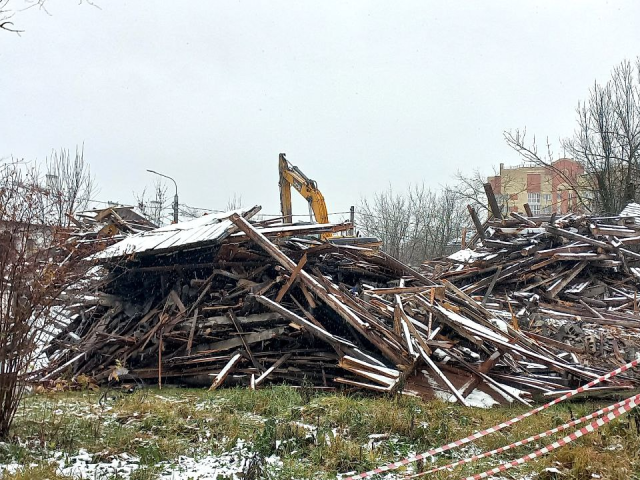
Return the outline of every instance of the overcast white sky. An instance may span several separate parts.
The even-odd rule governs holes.
[[[69,0],[47,0],[50,14],[34,9],[15,15],[16,25],[26,31],[19,36],[0,32],[0,157],[11,155],[27,159],[44,159],[52,149],[85,143],[85,155],[101,188],[97,199],[133,202],[133,193],[154,182],[146,168],[153,168],[177,179],[182,203],[219,210],[235,192],[246,205],[261,204],[265,213],[279,212],[277,160],[281,151],[319,184],[331,212],[343,211],[362,198],[391,185],[397,190],[419,181],[435,188],[452,181],[457,170],[483,169],[488,174],[501,162],[516,164],[520,159],[503,143],[503,130],[526,126],[529,132],[556,140],[573,132],[575,106],[595,80],[606,80],[613,65],[640,54],[640,1],[407,1],[403,2],[345,1],[142,1],[96,0],[101,9]],[[293,213],[306,213],[305,203],[296,200]]]

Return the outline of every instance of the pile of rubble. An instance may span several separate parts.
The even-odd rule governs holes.
[[[148,381],[211,386],[240,384],[255,388],[271,381],[329,389],[338,387],[410,394],[430,398],[437,394],[467,404],[472,393],[488,396],[497,402],[527,402],[528,391],[553,395],[607,370],[606,365],[633,354],[632,345],[618,334],[602,348],[569,344],[544,328],[556,328],[573,337],[585,330],[572,320],[633,330],[640,322],[636,315],[634,266],[640,256],[627,248],[632,242],[634,228],[575,216],[558,219],[518,219],[496,222],[481,232],[481,247],[464,250],[446,260],[426,263],[420,272],[373,248],[317,240],[320,234],[348,231],[350,224],[289,225],[270,221],[251,221],[260,208],[207,216],[131,236],[92,257],[108,273],[82,302],[67,306],[71,318],[47,350],[50,360],[45,379],[89,375],[101,383],[125,374]],[[628,388],[635,380],[628,376],[608,388]],[[591,361],[604,350],[602,361]]]
[[[527,336],[538,343],[570,352],[576,364],[600,366],[605,369],[618,366],[635,358],[640,350],[640,318],[638,292],[640,277],[640,254],[636,251],[640,241],[640,227],[635,216],[627,216],[623,213],[619,216],[602,217],[572,214],[561,216],[523,217],[514,212],[511,219],[490,221],[481,227],[473,245],[443,259],[425,262],[422,272],[435,281],[450,281],[493,313],[525,331]]]

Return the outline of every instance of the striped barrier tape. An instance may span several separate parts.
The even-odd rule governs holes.
[[[404,477],[408,479],[416,478],[439,471],[452,469],[461,465],[469,463],[498,454],[500,454],[508,450],[522,446],[545,437],[550,436],[567,429],[611,412],[624,405],[633,401],[640,402],[640,394],[626,399],[570,422],[544,432],[493,450],[472,456],[447,465],[436,467],[426,471]]]
[[[542,456],[567,444],[572,442],[585,435],[593,432],[602,426],[632,410],[637,407],[640,400],[640,395],[636,395],[626,403],[614,411],[596,420],[576,431],[534,452],[514,460],[500,465],[490,470],[464,478],[463,480],[480,480],[486,478],[495,474],[523,464],[529,461]]]
[[[435,455],[461,446],[506,428],[520,421],[536,414],[578,394],[582,393],[592,387],[618,375],[619,374],[636,367],[640,364],[640,359],[637,359],[619,368],[599,377],[584,385],[557,398],[543,405],[495,426],[484,430],[478,431],[469,436],[423,453],[414,455],[401,460],[384,465],[372,470],[343,478],[342,480],[355,480],[367,478],[382,473],[398,469],[416,461],[429,458]]]

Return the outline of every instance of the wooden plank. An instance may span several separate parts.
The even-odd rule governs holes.
[[[579,301],[581,305],[582,305],[593,314],[597,316],[599,318],[604,320],[604,317],[596,310],[590,306],[582,299],[579,300]]]
[[[324,327],[309,311],[305,309],[295,297],[291,297],[291,298],[296,305],[302,312],[308,320],[318,327],[322,329],[324,329]]]
[[[247,326],[254,326],[283,319],[282,316],[275,312],[267,312],[269,313],[252,314],[245,316],[237,316],[236,318],[240,325]],[[216,328],[218,327],[233,326],[232,322],[226,314],[225,316],[204,317],[198,322],[197,322],[200,328],[207,327],[212,327]]]
[[[171,290],[169,294],[169,296],[173,301],[174,303],[178,308],[181,313],[185,313],[187,310],[180,298],[176,291],[175,290]]]
[[[421,356],[427,365],[428,368],[434,373],[436,381],[440,384],[445,386],[455,397],[461,404],[468,407],[469,405],[465,399],[429,356],[420,346],[418,350]]]
[[[160,391],[162,387],[162,361],[163,339],[163,329],[160,329],[159,337],[158,358],[158,387]]]
[[[565,277],[548,290],[547,294],[550,298],[554,298],[563,289],[584,269],[587,264],[586,260],[578,264],[568,272]]]
[[[260,385],[275,369],[279,367],[284,363],[291,357],[292,353],[287,353],[279,358],[276,362],[272,365],[259,377],[255,381],[255,385],[256,387]]]
[[[244,342],[243,339],[237,337],[224,340],[210,344],[202,352],[208,352],[210,353],[219,352],[235,348],[242,347],[244,343],[250,344],[266,341],[274,338],[285,333],[287,327],[277,327],[271,329],[253,333],[244,336]]]
[[[282,286],[275,299],[275,303],[280,303],[282,299],[291,286],[294,282],[307,261],[307,254],[305,253],[294,269],[286,283]]]
[[[189,335],[186,349],[187,353],[187,355],[191,355],[191,351],[193,343],[194,336],[197,319],[198,314],[198,310],[197,307],[194,311],[194,313],[192,321]]]
[[[338,377],[333,380],[336,382],[344,384],[358,387],[385,393],[390,391],[391,387],[384,387],[372,384],[354,381],[346,378]]]
[[[400,376],[401,372],[398,370],[379,365],[375,365],[366,361],[347,355],[346,355],[340,360],[342,368],[353,368],[371,372],[394,381]]]
[[[431,289],[437,287],[421,286],[416,286],[414,287],[401,287],[379,288],[375,288],[366,290],[363,292],[377,295],[396,294],[404,294],[426,292]]]
[[[573,232],[564,229],[551,226],[546,226],[547,231],[556,235],[586,243],[603,249],[609,251],[617,251],[626,256],[636,259],[640,259],[640,254],[623,248],[616,248],[605,242],[598,240]]]
[[[200,294],[196,301],[191,305],[190,305],[188,313],[189,314],[196,309],[201,302],[209,291],[211,287],[211,283],[208,283]],[[214,277],[212,275],[210,278]]]
[[[429,355],[431,354],[431,350],[423,338],[417,330],[413,323],[404,310],[404,309],[401,303],[398,307],[399,307],[400,314],[411,334],[416,340],[421,348]]]
[[[299,286],[304,296],[311,309],[313,309],[317,308],[317,304],[305,285],[304,284],[300,284]]]
[[[537,227],[538,225],[533,221],[528,218],[521,215],[516,212],[511,212],[510,215],[514,218],[527,225],[533,227]]]
[[[242,357],[242,353],[235,353],[221,371],[217,374],[212,384],[209,389],[210,392],[216,389],[221,385],[238,362]]]

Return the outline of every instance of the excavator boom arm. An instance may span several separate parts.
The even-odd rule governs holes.
[[[279,184],[280,190],[281,210],[285,223],[292,223],[291,187],[295,189],[307,200],[314,215],[316,223],[329,223],[328,213],[324,197],[317,187],[316,182],[310,179],[298,168],[290,164],[286,158],[285,154],[279,154],[279,171],[280,177]]]

